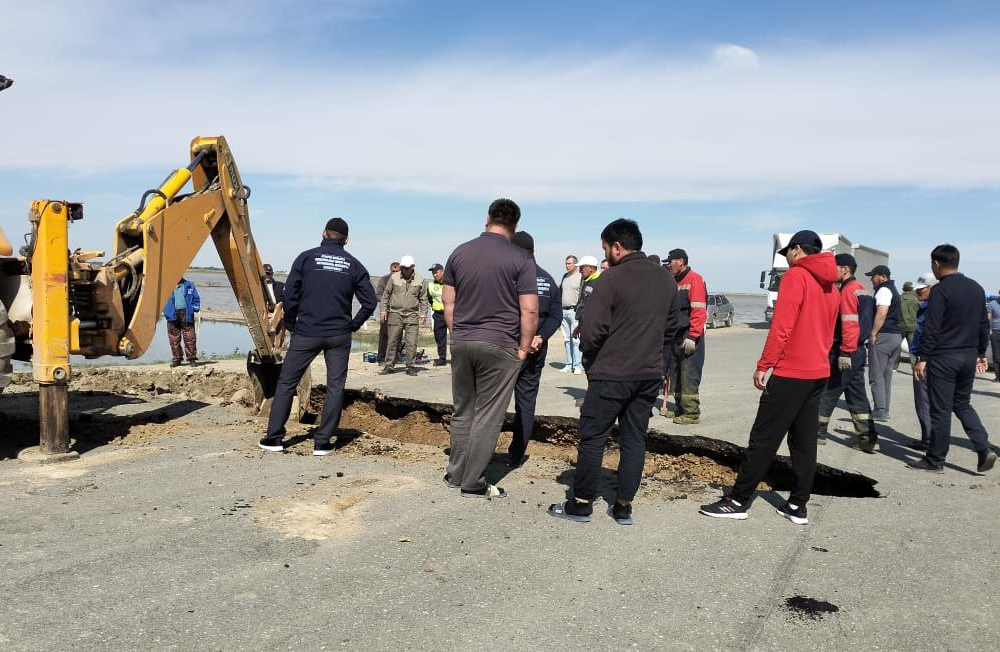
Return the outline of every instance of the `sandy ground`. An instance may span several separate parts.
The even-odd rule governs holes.
[[[509,500],[464,500],[443,486],[450,387],[448,368],[422,367],[419,377],[376,375],[377,367],[353,360],[337,453],[329,458],[312,458],[308,424],[292,424],[287,454],[266,454],[254,446],[265,425],[248,411],[242,362],[222,361],[193,369],[158,366],[80,370],[71,393],[71,430],[80,460],[58,465],[33,465],[16,460],[17,449],[36,442],[37,394],[24,376],[0,397],[0,548],[6,562],[0,583],[9,597],[0,608],[0,646],[11,649],[66,648],[449,648],[546,647],[720,649],[789,649],[861,646],[867,649],[994,649],[997,635],[1000,473],[979,475],[968,469],[973,455],[959,429],[946,475],[917,475],[902,466],[914,422],[905,373],[896,374],[894,421],[884,428],[880,455],[868,456],[851,449],[847,414],[838,409],[831,444],[819,450],[825,482],[810,505],[810,526],[796,528],[773,513],[780,496],[765,489],[745,523],[720,523],[696,515],[697,506],[731,481],[757,397],[748,379],[765,333],[750,327],[711,332],[701,426],[679,428],[656,416],[633,527],[618,527],[598,509],[594,523],[579,525],[548,518],[543,508],[564,497],[572,481],[574,400],[583,394],[585,378],[559,373],[560,346],[554,341],[528,464],[514,472],[506,469],[506,433],[488,473],[511,492]],[[974,400],[989,430],[1000,424],[1000,392],[983,379]],[[611,446],[605,459],[608,498],[612,497],[617,450]],[[850,497],[860,487],[879,497]]]

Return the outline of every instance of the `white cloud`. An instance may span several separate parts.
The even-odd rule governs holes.
[[[87,11],[40,9],[29,3],[6,3],[0,62],[18,84],[0,97],[0,169],[63,168],[80,171],[158,168],[182,164],[192,135],[226,134],[245,173],[276,173],[324,187],[410,191],[479,198],[505,194],[522,200],[627,201],[746,198],[856,186],[994,187],[1000,184],[1000,130],[995,129],[996,106],[1000,106],[1000,58],[973,51],[968,44],[913,42],[820,50],[816,47],[763,53],[767,63],[746,74],[758,54],[737,45],[718,46],[710,60],[695,61],[631,53],[530,60],[488,58],[466,51],[433,62],[414,58],[393,63],[343,59],[333,63],[258,46],[269,25],[289,16],[253,3],[211,5],[213,30],[190,31],[186,10],[145,18],[109,2],[94,2]],[[347,24],[364,16],[365,2],[343,2],[337,18]],[[39,56],[38,33],[26,27],[46,22],[46,56]]]
[[[718,64],[722,66],[744,68],[755,68],[759,67],[760,63],[758,55],[751,49],[739,45],[728,43],[724,43],[716,47],[713,51],[713,60]]]

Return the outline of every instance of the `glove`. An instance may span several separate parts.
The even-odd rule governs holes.
[[[852,362],[850,357],[846,356],[840,356],[838,359],[838,366],[841,371],[848,371],[852,369]]]
[[[696,351],[697,347],[697,343],[691,338],[686,338],[683,343],[683,350],[685,355],[689,356],[693,355]]]

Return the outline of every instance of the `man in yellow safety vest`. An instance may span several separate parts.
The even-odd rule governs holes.
[[[447,328],[444,316],[444,306],[442,298],[443,288],[444,267],[438,263],[429,268],[432,278],[427,287],[428,296],[432,309],[433,331],[439,357],[432,363],[436,366],[443,366],[447,364]]]

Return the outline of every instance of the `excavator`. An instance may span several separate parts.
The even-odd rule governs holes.
[[[149,348],[164,303],[208,238],[214,243],[249,330],[254,348],[248,355],[247,366],[257,411],[268,411],[283,360],[285,335],[283,309],[266,289],[263,264],[250,228],[248,204],[251,189],[243,183],[234,159],[224,137],[196,137],[190,143],[190,165],[172,171],[158,187],[144,192],[137,208],[115,224],[113,256],[105,259],[105,251],[69,250],[69,226],[85,217],[82,203],[51,199],[31,201],[29,216],[30,231],[16,257],[8,237],[0,229],[0,392],[11,382],[12,360],[30,362],[39,390],[39,448],[31,453],[43,458],[75,456],[70,449],[68,388],[72,375],[70,356],[138,358]],[[298,388],[300,417],[307,406],[311,380],[306,376]],[[192,190],[181,194],[190,181]]]

